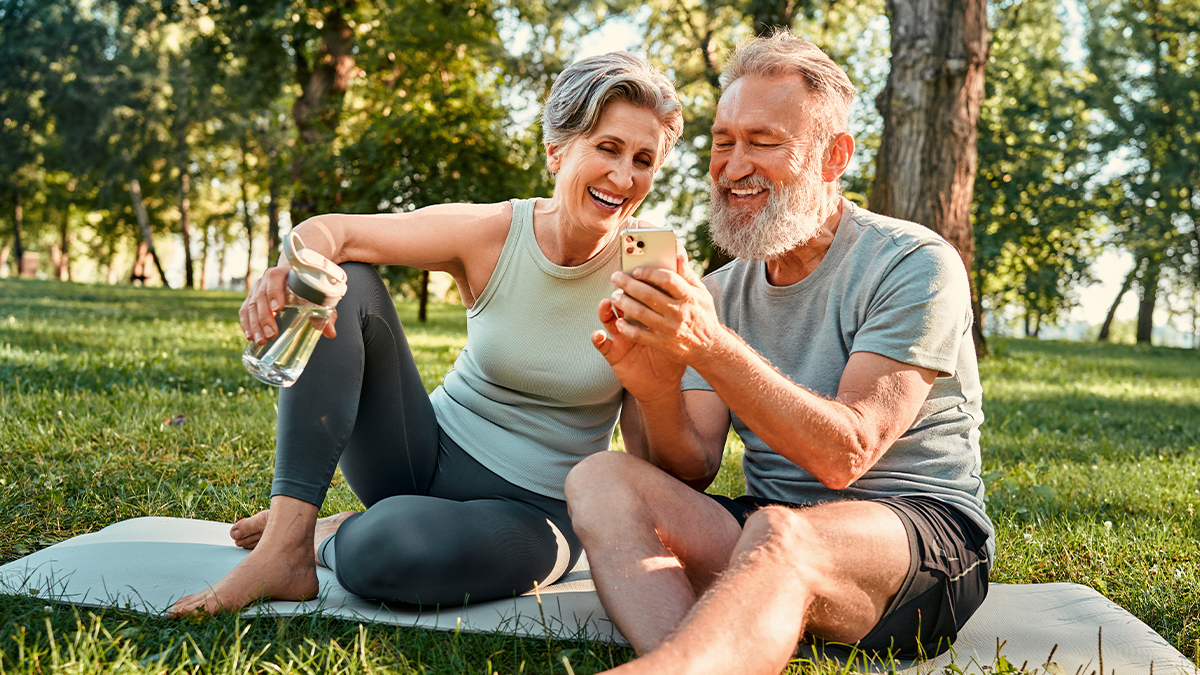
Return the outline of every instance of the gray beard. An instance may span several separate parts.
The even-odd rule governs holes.
[[[710,185],[710,234],[715,245],[732,257],[766,261],[780,256],[798,247],[806,245],[821,230],[822,220],[819,214],[822,202],[820,173],[813,167],[811,171],[803,171],[801,175],[812,176],[779,186],[760,176],[753,175],[734,181],[721,176]],[[769,190],[768,203],[756,213],[749,209],[736,207],[730,204],[728,190],[732,188],[748,188],[763,187]]]

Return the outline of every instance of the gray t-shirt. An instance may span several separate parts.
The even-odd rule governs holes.
[[[989,550],[993,547],[994,529],[985,512],[979,443],[982,392],[971,333],[971,310],[968,279],[957,251],[934,232],[919,225],[874,214],[843,199],[844,214],[827,255],[813,273],[793,286],[779,287],[768,284],[764,262],[737,260],[706,277],[720,320],[791,380],[822,396],[835,398],[850,353],[869,352],[940,372],[914,423],[866,474],[842,491],[829,490],[803,468],[774,452],[734,414],[733,426],[746,445],[744,465],[748,495],[808,505],[842,499],[866,499],[909,494],[926,494],[960,506],[989,533]],[[683,389],[713,389],[690,367],[683,378]]]

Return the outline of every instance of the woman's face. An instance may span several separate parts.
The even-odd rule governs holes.
[[[663,134],[661,124],[653,111],[618,100],[609,103],[603,110],[595,127],[589,134],[576,138],[565,147],[547,146],[549,168],[557,174],[554,197],[568,217],[568,222],[599,234],[608,234],[622,227],[648,193],[654,175],[660,163],[659,151]]]

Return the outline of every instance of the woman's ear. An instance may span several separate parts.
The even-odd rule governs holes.
[[[547,161],[546,159],[547,166],[551,173],[557,174],[561,167],[561,158],[562,148],[556,144],[546,143],[545,146]]]
[[[822,167],[822,179],[827,182],[832,182],[838,180],[848,167],[855,148],[854,138],[849,133],[841,133],[836,136],[827,151],[827,155]]]

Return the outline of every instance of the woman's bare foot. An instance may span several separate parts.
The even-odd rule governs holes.
[[[270,509],[265,509],[251,516],[240,520],[231,527],[230,534],[236,545],[242,548],[253,550],[260,540],[269,520]],[[328,517],[318,519],[315,526],[314,543],[314,558],[325,539],[334,534],[345,520],[356,512],[346,511]],[[321,560],[316,559],[318,566]]]
[[[336,533],[342,524],[349,516],[354,515],[354,511],[345,511],[326,518],[321,518],[317,520],[314,538],[314,556],[316,559],[316,564],[323,566],[318,556],[321,544],[330,536]]]
[[[231,527],[230,536],[236,545],[244,549],[253,550],[261,538],[263,532],[266,528],[269,517],[270,509],[265,509],[253,515],[238,521]]]
[[[241,539],[255,537],[250,554],[233,569],[207,589],[181,598],[167,612],[171,616],[238,611],[258,599],[273,599],[298,601],[314,598],[319,590],[312,547],[318,507],[289,497],[278,496],[272,499],[269,522],[266,511],[239,522],[235,527],[249,521],[262,527],[256,532],[250,532],[253,527],[248,525]]]

